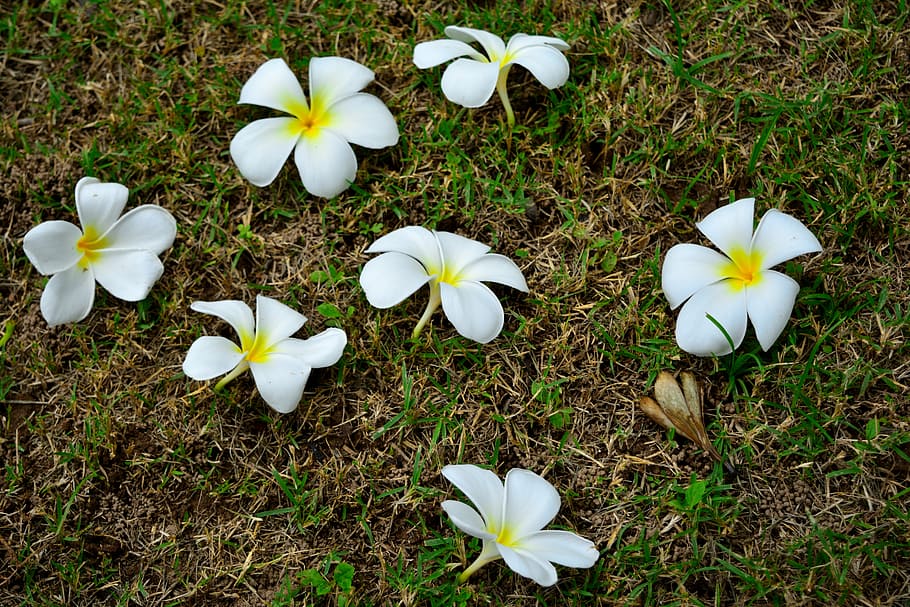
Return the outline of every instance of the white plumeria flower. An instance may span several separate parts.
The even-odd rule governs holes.
[[[23,245],[27,257],[42,275],[52,275],[45,288],[40,301],[41,314],[51,326],[79,321],[85,318],[93,306],[96,281],[114,296],[127,301],[143,300],[164,271],[158,256],[173,244],[176,234],[176,221],[168,211],[156,205],[142,205],[120,216],[127,202],[129,190],[119,183],[101,183],[97,178],[85,177],[78,182],[75,189],[76,206],[82,229],[66,221],[49,221],[36,226],[25,235]]]
[[[346,332],[337,328],[329,328],[314,336],[304,340],[290,337],[303,326],[307,318],[284,304],[266,296],[257,295],[255,326],[252,311],[245,303],[235,300],[227,300],[211,302],[197,301],[190,306],[195,311],[216,316],[228,322],[239,335],[241,346],[221,336],[202,336],[191,345],[183,364],[183,372],[194,380],[207,380],[228,373],[215,387],[217,391],[249,368],[260,395],[275,411],[287,413],[295,410],[302,396],[305,385],[312,369],[331,366],[340,359],[347,341]]]
[[[754,198],[746,198],[717,209],[695,225],[724,255],[706,247],[692,244],[677,244],[667,252],[662,269],[662,288],[673,310],[685,302],[676,323],[676,338],[680,348],[697,356],[723,355],[732,352],[729,341],[709,317],[715,319],[729,335],[735,349],[744,340],[748,317],[751,321],[762,349],[767,351],[781,334],[791,314],[800,286],[791,278],[770,268],[799,255],[823,250],[820,243],[800,221],[782,212],[772,209],[766,212],[753,234]]]
[[[560,497],[554,487],[539,475],[524,469],[512,469],[506,474],[505,484],[491,471],[469,464],[444,466],[442,474],[469,498],[477,510],[461,502],[450,500],[443,501],[442,506],[457,528],[470,535],[483,540],[483,549],[475,562],[459,576],[462,582],[486,563],[502,557],[513,571],[544,586],[552,586],[557,580],[557,573],[552,563],[579,568],[589,568],[598,560],[599,552],[592,542],[568,531],[543,530],[555,517],[561,505]]]
[[[564,85],[569,75],[569,62],[561,52],[568,50],[569,45],[559,38],[518,33],[512,36],[507,46],[500,37],[482,30],[455,26],[447,26],[444,33],[452,40],[438,40],[419,43],[414,50],[413,61],[418,68],[425,69],[456,59],[444,72],[441,83],[444,94],[450,101],[469,108],[480,107],[488,101],[495,89],[499,94],[505,108],[509,125],[514,125],[515,119],[508,96],[506,82],[511,65],[517,64],[527,68],[548,90]],[[469,45],[473,42],[479,43],[486,55],[479,52]]]
[[[487,343],[498,335],[502,329],[504,321],[503,309],[497,297],[482,281],[498,282],[528,293],[528,287],[520,269],[509,258],[496,254],[489,254],[490,246],[452,233],[432,231],[417,225],[396,230],[380,238],[366,249],[366,253],[384,253],[365,264],[359,279],[368,300],[373,306],[383,309],[396,305],[429,282],[430,298],[426,309],[414,330],[413,337],[417,337],[433,313],[441,304],[446,315],[461,335],[481,343]]]
[[[386,106],[376,96],[359,92],[373,80],[375,73],[355,61],[337,57],[316,57],[309,61],[310,100],[309,104],[298,81],[283,59],[272,59],[264,63],[243,86],[238,103],[259,105],[285,112],[292,116],[267,118],[255,121],[240,130],[231,142],[230,153],[243,176],[256,186],[267,186],[274,180],[292,151],[304,186],[313,195],[330,198],[347,189],[356,176],[357,160],[350,143],[375,149],[396,145],[399,136],[397,124]]]

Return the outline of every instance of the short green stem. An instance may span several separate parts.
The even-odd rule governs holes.
[[[495,543],[491,541],[484,541],[484,546],[482,552],[473,563],[458,576],[458,583],[464,583],[474,573],[487,563],[501,558],[501,556],[496,548]]]
[[[214,390],[219,391],[241,374],[249,368],[249,363],[245,357],[231,372],[220,380],[215,386]]]
[[[511,65],[508,65],[500,71],[496,85],[496,89],[502,102],[506,112],[508,125],[513,128],[515,124],[515,117],[508,95],[506,83],[508,75]]]
[[[412,338],[417,338],[420,334],[432,315],[439,306],[441,302],[441,297],[439,283],[435,279],[430,281],[430,298],[423,314],[414,329],[412,334]]]

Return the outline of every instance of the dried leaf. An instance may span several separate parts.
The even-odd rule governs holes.
[[[666,429],[676,428],[675,427],[672,422],[664,413],[659,404],[649,397],[645,396],[640,398],[639,402],[641,410],[645,413],[654,421]]]
[[[683,393],[674,376],[665,371],[659,373],[655,385],[655,398],[666,416],[670,419],[675,429],[684,436],[696,443],[700,443],[700,434],[697,427],[699,422],[692,419],[691,414]]]
[[[697,444],[718,461],[724,461],[709,439],[704,424],[701,392],[694,374],[687,372],[681,372],[682,389],[672,374],[661,370],[656,380],[654,389],[656,401],[646,396],[641,398],[639,402],[643,411],[656,422],[667,429],[672,428],[677,432]]]
[[[697,419],[703,419],[702,398],[700,389],[693,373],[686,371],[682,371],[679,376],[684,396],[693,417]]]
[[[693,415],[699,422],[698,428],[701,434],[700,444],[706,450],[718,461],[722,461],[723,459],[714,446],[709,438],[705,429],[703,417],[703,402],[702,391],[696,380],[694,375],[690,372],[685,371],[680,374],[683,392],[686,398],[687,403]]]

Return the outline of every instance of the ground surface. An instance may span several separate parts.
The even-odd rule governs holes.
[[[910,408],[908,170],[910,151],[910,32],[906,2],[574,2],[356,2],[58,2],[3,2],[0,11],[0,138],[1,320],[9,336],[0,351],[0,605],[481,605],[900,605],[910,603]],[[702,242],[693,224],[721,203],[756,195],[758,212],[777,207],[804,221],[826,248],[782,267],[803,285],[790,322],[773,349],[763,353],[750,333],[735,357],[701,360],[680,352],[673,339],[674,315],[660,291],[660,266],[666,249],[679,242]],[[305,83],[308,57],[334,54],[356,59],[377,72],[369,91],[385,100],[402,129],[398,146],[383,151],[360,150],[357,184],[333,201],[308,196],[290,163],[268,189],[245,183],[226,152],[234,132],[270,111],[236,104],[241,85],[267,57],[284,57]],[[121,302],[99,289],[94,310],[81,324],[49,329],[39,313],[43,279],[25,259],[20,239],[41,220],[76,220],[72,188],[86,174],[130,187],[130,206],[159,203],[178,218],[178,239],[164,257],[166,272],[145,302]],[[504,333],[485,347],[461,338],[440,313],[417,341],[408,337],[425,304],[426,290],[387,312],[370,308],[357,282],[365,247],[381,234],[412,223],[452,231],[486,242],[521,265],[531,294],[496,287],[507,313]],[[561,569],[557,586],[541,589],[496,562],[458,586],[455,574],[479,552],[479,543],[452,528],[439,503],[459,495],[439,474],[443,465],[458,462],[531,469],[549,478],[564,498],[556,524],[595,541],[603,555],[592,570]],[[182,375],[180,362],[197,335],[231,333],[226,324],[188,309],[192,300],[241,299],[251,303],[259,292],[282,300],[310,317],[300,336],[341,325],[351,344],[338,365],[314,374],[296,413],[273,414],[244,376],[221,394]],[[518,126],[510,133],[496,99],[480,110],[463,110],[442,97],[439,68],[421,72],[410,63],[414,43],[440,37],[447,24],[560,36],[572,44],[570,81],[550,93],[519,67],[509,77]],[[740,472],[730,475],[685,439],[674,440],[635,408],[660,369],[694,369],[705,386],[708,432]]]

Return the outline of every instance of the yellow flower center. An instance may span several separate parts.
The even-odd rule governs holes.
[[[722,265],[720,272],[722,277],[731,279],[729,282],[732,289],[738,291],[748,286],[754,285],[760,282],[762,278],[761,267],[762,255],[757,251],[748,252],[741,248],[737,248],[730,251],[730,260]]]
[[[297,100],[287,100],[286,105],[296,119],[290,123],[289,129],[292,135],[299,136],[316,137],[322,128],[328,126],[331,121],[331,115],[327,110],[321,96],[317,94],[313,98],[309,107],[305,104]]]
[[[249,339],[241,339],[245,353],[244,358],[251,363],[266,363],[272,350],[265,335],[261,333],[257,333],[251,344]]]
[[[484,53],[481,54],[484,61],[491,63],[498,64],[502,70],[510,61],[512,61],[515,55],[507,47],[500,56],[497,52],[484,48]],[[482,55],[486,54],[486,56]]]
[[[453,286],[457,286],[460,281],[459,274],[450,271],[444,266],[442,271],[439,275],[436,281],[444,282]]]
[[[426,269],[428,274],[436,276],[434,280],[438,283],[446,283],[452,286],[457,286],[460,281],[460,273],[456,272],[453,272],[443,263],[442,267],[437,267],[427,266]]]
[[[80,237],[76,244],[77,250],[83,254],[77,264],[83,269],[86,269],[89,265],[97,260],[100,255],[99,251],[109,246],[105,238],[101,238],[96,229],[92,226],[87,226],[82,237]]]
[[[515,544],[516,538],[512,537],[514,535],[508,525],[504,525],[502,529],[498,533],[495,541],[499,544],[511,547]],[[495,533],[495,530],[490,532]]]

